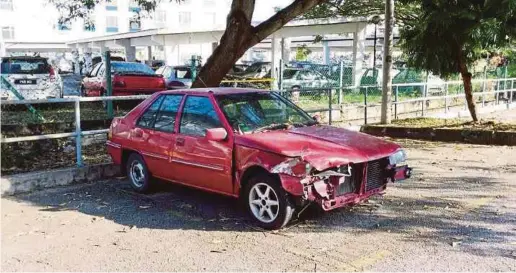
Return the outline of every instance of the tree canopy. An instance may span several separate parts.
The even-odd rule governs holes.
[[[408,59],[409,66],[420,69],[431,71],[435,74],[445,77],[457,73],[461,74],[468,103],[468,107],[473,120],[477,121],[475,105],[473,100],[471,82],[471,74],[468,69],[474,62],[480,58],[482,53],[507,46],[516,35],[516,1],[512,0],[426,0],[421,2],[421,9],[418,20],[405,25],[400,30],[400,45]]]

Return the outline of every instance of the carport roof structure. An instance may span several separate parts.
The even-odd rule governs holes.
[[[82,39],[66,42],[69,47],[76,48],[81,47],[85,48],[94,47],[115,47],[138,46],[164,46],[182,44],[210,43],[219,41],[224,32],[224,29],[214,30],[201,30],[186,32],[182,32],[165,28],[160,29],[152,29],[135,32],[123,33]],[[332,19],[316,19],[292,21],[273,34],[270,38],[283,38],[305,36],[346,33],[355,33],[366,27],[367,23],[367,18],[336,18]]]

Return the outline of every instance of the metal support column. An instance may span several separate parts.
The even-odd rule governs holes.
[[[82,157],[82,142],[81,127],[80,106],[80,101],[78,96],[75,101],[75,124],[76,144],[76,160],[78,168],[83,166]]]

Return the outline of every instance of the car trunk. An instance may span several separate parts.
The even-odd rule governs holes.
[[[164,89],[164,82],[163,78],[159,75],[147,75],[126,74],[122,75],[115,75],[113,78],[113,87],[118,89],[131,90],[135,89],[136,90],[143,90],[150,89],[148,90]]]

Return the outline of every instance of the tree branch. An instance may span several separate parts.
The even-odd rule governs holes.
[[[290,21],[300,15],[326,0],[296,0],[288,6],[281,10],[271,17],[254,28],[254,33],[253,41],[250,43],[254,44],[268,37],[269,35],[278,30]]]

